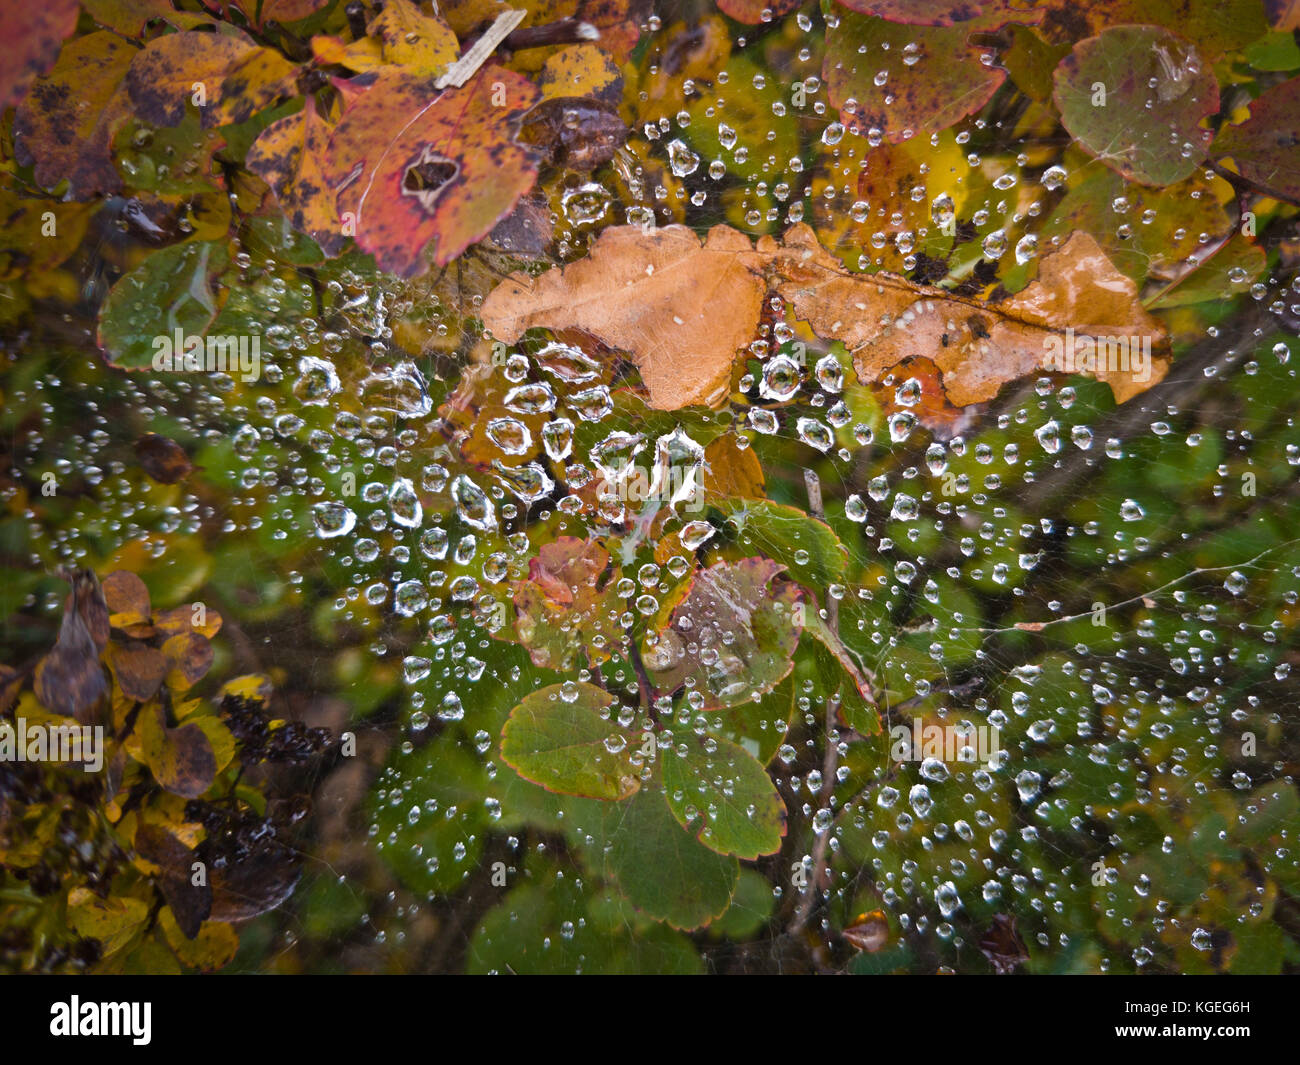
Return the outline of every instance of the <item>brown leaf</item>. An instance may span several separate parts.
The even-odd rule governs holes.
[[[168,438],[155,433],[149,433],[136,441],[134,449],[142,467],[153,480],[163,484],[174,484],[184,479],[195,469],[184,449],[178,444]]]
[[[216,760],[210,740],[198,725],[192,723],[176,728],[167,727],[164,709],[155,703],[145,708],[138,720],[142,748],[146,764],[159,784],[167,791],[188,798],[197,798],[210,787],[217,771]]]
[[[212,911],[212,890],[206,879],[199,885],[193,884],[193,863],[197,860],[195,853],[170,832],[160,826],[152,824],[141,824],[135,833],[134,846],[138,855],[161,869],[155,879],[164,899],[170,907],[179,927],[187,938],[193,939]]]
[[[99,657],[109,638],[109,616],[102,589],[93,571],[84,569],[65,575],[73,587],[65,602],[60,632],[54,647],[36,667],[35,690],[38,699],[49,710],[65,715],[74,716],[84,724],[92,722],[94,709],[109,689]]]
[[[109,661],[117,680],[119,688],[130,698],[143,702],[152,699],[157,692],[168,670],[168,660],[158,649],[134,641],[128,644],[113,644],[109,650]]]
[[[195,631],[185,631],[166,640],[162,647],[162,652],[168,660],[171,667],[167,677],[168,686],[174,690],[185,690],[197,683],[206,673],[213,661],[213,649],[207,638]]]
[[[138,50],[106,30],[75,39],[64,48],[50,74],[37,80],[17,112],[14,127],[17,150],[24,161],[35,163],[35,178],[44,188],[53,188],[66,178],[72,199],[85,200],[120,189],[121,179],[112,157],[113,136],[129,114],[129,101],[122,83],[131,62]]]
[[[689,228],[676,225],[644,232],[638,227],[612,227],[603,231],[587,257],[561,269],[553,269],[535,279],[515,273],[490,294],[483,307],[483,321],[495,337],[510,344],[531,327],[579,328],[614,348],[628,352],[638,366],[653,408],[670,411],[694,404],[715,404],[727,394],[735,352],[753,340],[765,287],[752,246],[744,235],[726,226],[713,227],[704,245]],[[729,308],[726,316],[716,313],[719,306]]]
[[[652,407],[668,410],[720,401],[726,394],[736,353],[755,337],[765,292],[775,291],[824,339],[842,341],[852,353],[859,380],[870,385],[891,369],[914,358],[927,358],[938,368],[948,401],[958,407],[993,399],[1005,383],[1055,369],[1088,374],[1110,384],[1120,403],[1162,379],[1168,367],[1166,331],[1141,306],[1134,283],[1117,271],[1091,237],[1080,232],[1040,262],[1039,279],[1011,299],[996,304],[960,297],[886,273],[852,274],[820,246],[811,228],[797,223],[781,241],[763,236],[754,248],[744,235],[726,226],[713,227],[705,244],[681,225],[646,231],[634,226],[604,229],[587,258],[535,278],[514,273],[485,300],[482,320],[496,338],[511,343],[533,327],[582,329],[610,347],[628,352],[639,369]],[[1125,349],[1092,347],[1101,365],[1086,365],[1082,344],[1091,339],[1124,341]],[[1129,362],[1128,341],[1148,342],[1150,357],[1141,368]],[[1070,349],[1069,362],[1055,356]]]
[[[153,620],[158,633],[166,638],[193,632],[210,639],[220,631],[223,621],[221,615],[213,608],[203,605],[201,611],[196,611],[197,603],[177,607],[170,610],[157,613]]]
[[[887,918],[881,909],[860,915],[842,933],[843,938],[856,950],[869,953],[877,953],[889,943],[889,927]]]
[[[147,587],[137,574],[123,569],[107,575],[102,584],[102,589],[108,609],[112,615],[130,615],[147,620],[151,614],[151,602]]]
[[[80,6],[77,0],[46,0],[38,5],[28,5],[12,2],[0,6],[0,40],[4,40],[6,52],[4,62],[0,67],[0,112],[19,103],[23,98],[34,78],[46,72],[55,61],[63,41],[75,31]]]
[[[989,960],[998,974],[1009,974],[1029,957],[1023,940],[1017,932],[1015,916],[995,914],[991,925],[979,942],[979,949]]]

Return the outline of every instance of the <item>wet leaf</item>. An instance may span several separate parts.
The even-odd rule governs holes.
[[[910,26],[836,9],[840,25],[828,32],[823,74],[832,104],[838,108],[843,126],[870,137],[873,130],[894,144],[915,136],[940,132],[981,109],[1005,79],[1006,71],[981,63],[979,49],[968,45],[968,27]]]
[[[152,366],[155,355],[160,352],[160,338],[173,347],[178,331],[187,345],[192,338],[202,338],[217,313],[217,300],[211,281],[226,265],[227,256],[223,247],[202,241],[175,245],[152,253],[136,269],[117,280],[101,308],[98,340],[111,364],[128,369],[141,369]],[[173,352],[180,364],[182,352]]]
[[[14,129],[18,150],[24,159],[35,163],[35,179],[45,188],[53,188],[67,178],[71,197],[84,200],[120,189],[122,182],[112,156],[113,136],[128,116],[129,102],[122,82],[137,49],[105,30],[74,40],[64,48],[49,75],[38,79],[17,112]]]
[[[527,648],[535,665],[558,669],[580,649],[593,664],[607,659],[611,643],[620,639],[623,631],[617,619],[624,606],[615,589],[617,574],[607,574],[610,556],[600,544],[571,537],[559,537],[544,546],[530,562],[528,580],[514,582],[513,597],[517,612],[516,629],[520,644]]]
[[[403,66],[409,74],[421,76],[440,74],[458,58],[460,49],[456,36],[442,18],[436,15],[426,15],[410,0],[388,0],[380,14],[369,25],[368,32],[382,40],[383,58],[390,63]]]
[[[941,371],[947,398],[958,407],[993,399],[1003,384],[1051,368],[1051,360],[1075,338],[1074,372],[1087,373],[1110,384],[1119,403],[1145,390],[1165,375],[1167,342],[1163,328],[1141,306],[1134,283],[1117,272],[1090,236],[1077,232],[1061,249],[1042,258],[1038,280],[1011,299],[995,304],[956,299],[942,290],[925,288],[884,274],[848,276],[817,244],[807,227],[797,227],[788,234],[776,268],[786,277],[779,289],[820,336],[842,340],[853,353],[857,378],[867,385],[920,350],[926,352]],[[1138,362],[1119,358],[1119,340],[1149,343],[1150,356],[1137,373]],[[1079,337],[1115,339],[1114,358],[1093,348],[1093,366],[1086,365]],[[772,251],[760,241],[759,251]]]
[[[149,433],[137,440],[133,447],[142,467],[152,479],[162,484],[174,484],[185,479],[195,468],[183,448],[173,440],[155,433]]]
[[[1293,78],[1271,88],[1251,103],[1246,121],[1221,130],[1213,147],[1215,156],[1230,156],[1243,176],[1294,201],[1300,200],[1300,78]]]
[[[110,689],[98,658],[109,636],[109,616],[102,589],[93,571],[84,568],[68,576],[73,589],[66,599],[59,635],[54,647],[38,664],[35,674],[35,694],[44,707],[56,713],[75,717],[84,724],[89,722],[97,705]]]
[[[547,58],[540,74],[538,84],[543,100],[553,98],[593,98],[617,108],[622,98],[623,83],[621,70],[605,50],[593,44],[578,44],[562,48]]]
[[[786,581],[769,587],[783,566],[766,558],[750,558],[735,562],[723,562],[697,572],[684,599],[675,606],[668,621],[657,631],[657,640],[643,651],[644,664],[659,693],[670,693],[685,684],[705,697],[701,709],[711,710],[738,705],[773,688],[789,673],[802,626],[794,610],[801,597],[796,586]]]
[[[1165,309],[1191,305],[1208,301],[1219,301],[1225,298],[1244,293],[1267,268],[1267,257],[1263,249],[1239,233],[1234,233],[1197,267],[1161,291],[1150,303],[1154,308]]]
[[[159,785],[171,793],[188,798],[197,798],[209,789],[217,771],[215,758],[211,743],[204,731],[193,723],[170,729],[166,724],[165,713],[160,706],[154,704],[142,710],[137,720],[144,758]]]
[[[192,866],[196,859],[194,852],[169,831],[158,825],[145,823],[140,825],[134,838],[134,847],[139,856],[160,870],[156,882],[182,933],[190,940],[197,936],[204,921],[208,919],[212,906],[212,890],[205,879],[201,884],[194,884]]]
[[[638,739],[619,726],[609,713],[616,700],[590,683],[551,685],[532,693],[513,709],[501,735],[501,758],[525,779],[553,792],[596,799],[623,800],[640,788],[639,772],[630,759]]]
[[[272,123],[253,144],[247,156],[247,166],[269,185],[295,230],[310,235],[327,255],[338,255],[346,241],[335,203],[337,191],[330,184],[324,169],[324,155],[332,130],[317,111],[314,98],[308,96],[302,111]]]
[[[125,644],[112,644],[109,649],[108,659],[121,691],[131,699],[143,702],[152,699],[157,693],[169,669],[168,661],[161,651],[147,645],[133,641]]]
[[[547,153],[558,164],[582,171],[595,170],[609,162],[626,141],[628,130],[619,116],[617,106],[594,99],[568,96],[546,98],[522,118],[519,140]]]
[[[607,345],[630,353],[642,375],[652,407],[669,411],[693,404],[712,404],[726,395],[735,351],[751,342],[765,285],[743,258],[752,251],[748,239],[728,227],[715,227],[704,244],[686,227],[672,226],[643,233],[637,226],[605,229],[587,257],[561,269],[553,269],[535,279],[515,273],[490,294],[483,307],[483,322],[496,338],[510,343],[535,326],[582,329]],[[720,320],[712,308],[727,305],[730,313]]]
[[[68,894],[68,921],[79,935],[101,941],[103,957],[110,957],[128,944],[136,931],[148,917],[149,906],[146,902],[136,898],[111,896],[103,899],[86,888],[76,886]]]
[[[857,951],[869,953],[877,953],[889,943],[889,923],[883,911],[876,910],[869,913],[861,914],[842,933],[843,938]]]
[[[1226,52],[1243,47],[1261,36],[1268,29],[1260,0],[1092,0],[1084,6],[1069,0],[1050,0],[1048,17],[1044,25],[1054,41],[1068,39],[1072,42],[1097,34],[1108,28],[1131,24],[1156,26],[1171,30],[1192,43],[1207,60],[1215,60]]]
[[[729,526],[734,529],[741,550],[746,553],[761,552],[780,563],[795,580],[807,587],[821,590],[844,579],[849,558],[848,550],[826,522],[796,507],[765,500],[730,499],[719,504],[720,511],[727,517]]]
[[[434,93],[426,79],[415,78],[396,68],[355,79],[369,86],[349,106],[329,141],[327,172],[331,186],[344,186],[337,203],[341,216],[355,220],[357,246],[375,254],[379,267],[410,277],[428,269],[421,250],[432,241],[434,262],[443,266],[489,232],[532,186],[536,176],[534,151],[514,142],[519,117],[537,101],[537,90],[528,79],[491,65],[461,88]]]
[[[239,123],[294,91],[298,68],[273,49],[259,47],[245,37],[232,34],[189,31],[158,37],[134,57],[125,79],[137,116],[158,126],[176,126],[184,118],[188,103],[198,107],[203,128]]]
[[[630,904],[649,916],[682,930],[701,927],[721,915],[729,904],[740,872],[736,858],[715,853],[681,827],[674,817],[661,789],[645,788],[629,800],[610,809],[610,816],[618,818],[607,865]]]
[[[706,739],[690,733],[660,756],[664,787],[674,818],[711,850],[749,860],[778,851],[786,830],[785,805],[763,766],[742,747],[714,736]]]
[[[774,21],[799,8],[804,0],[718,0],[718,8],[733,19],[749,25],[758,25],[765,21]]]
[[[19,104],[34,79],[47,72],[54,63],[63,41],[75,31],[80,6],[77,0],[50,0],[36,7],[27,7],[17,4],[6,4],[0,12],[0,38],[6,42],[6,60],[0,78],[0,112]]]
[[[1213,135],[1201,126],[1203,119],[1219,110],[1219,91],[1213,72],[1189,42],[1170,31],[1148,26],[1120,26],[1078,43],[1056,70],[1054,99],[1066,128],[1083,148],[1120,173],[1145,185],[1169,185],[1193,174]]]

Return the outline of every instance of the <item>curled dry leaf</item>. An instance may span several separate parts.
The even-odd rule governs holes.
[[[637,227],[612,227],[603,231],[587,258],[535,278],[515,273],[490,294],[483,307],[483,321],[496,338],[513,343],[530,327],[577,328],[630,355],[640,371],[652,408],[669,410],[720,401],[726,395],[735,355],[755,338],[765,293],[773,290],[792,304],[794,313],[824,339],[842,341],[852,353],[859,381],[869,385],[891,368],[914,358],[926,359],[939,369],[948,401],[959,407],[993,399],[1002,385],[1030,374],[1053,371],[1085,373],[1110,384],[1120,403],[1159,381],[1167,370],[1167,339],[1163,328],[1141,307],[1135,284],[1117,271],[1091,237],[1081,232],[1041,261],[1038,281],[1000,304],[963,298],[886,273],[852,274],[820,246],[812,229],[798,223],[780,241],[766,236],[755,245],[731,227],[714,226],[703,245],[691,230],[676,225],[644,232]],[[725,318],[714,313],[718,305],[730,308]]]
[[[99,657],[109,638],[109,613],[101,586],[92,570],[83,569],[66,576],[73,588],[65,601],[60,633],[54,647],[37,666],[34,685],[36,696],[47,709],[88,723],[101,699],[108,693],[109,687]]]
[[[1017,930],[1015,916],[997,913],[992,919],[992,923],[979,942],[979,949],[991,963],[998,974],[1003,975],[1013,972],[1015,968],[1029,958],[1025,944]]]
[[[877,953],[889,943],[889,923],[883,911],[876,910],[869,913],[860,914],[842,933],[843,938],[858,952]]]

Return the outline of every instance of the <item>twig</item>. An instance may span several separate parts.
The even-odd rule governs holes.
[[[505,10],[473,45],[436,80],[435,87],[440,90],[449,86],[459,88],[479,69],[527,15],[526,10]]]
[[[813,870],[811,882],[804,892],[790,928],[791,934],[799,934],[806,927],[818,900],[827,872],[827,854],[832,827],[830,822],[816,838],[813,850]],[[838,766],[838,713],[841,701],[839,691],[827,698],[825,725],[825,747],[822,771],[822,784],[819,800],[821,807],[830,812]],[[813,469],[805,469],[804,476],[811,514],[821,520],[826,519],[820,481]],[[838,600],[827,594],[828,627],[837,635],[839,625]]]

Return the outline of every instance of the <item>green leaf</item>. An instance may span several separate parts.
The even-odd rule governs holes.
[[[1056,69],[1054,99],[1067,130],[1087,151],[1118,172],[1146,185],[1168,185],[1194,173],[1213,134],[1201,127],[1201,120],[1219,110],[1218,84],[1207,63],[1187,41],[1170,31],[1150,26],[1118,26],[1079,43]]]
[[[766,500],[734,499],[719,506],[736,532],[739,544],[748,553],[758,551],[783,564],[795,581],[809,588],[820,589],[844,579],[849,552],[827,523],[797,508]]]
[[[662,791],[648,787],[613,810],[607,867],[632,905],[647,915],[682,930],[700,928],[720,916],[728,907],[739,876],[739,865],[735,857],[721,855],[703,845],[677,822]]]
[[[786,829],[786,811],[783,801],[762,765],[739,745],[712,737],[704,738],[691,734],[661,756],[663,780],[670,808],[678,823],[692,832],[711,850],[749,860],[778,851]]]
[[[615,699],[590,683],[568,683],[548,686],[527,696],[511,713],[502,733],[501,758],[522,777],[553,792],[596,799],[621,800],[633,794],[640,786],[638,771],[631,758],[636,749],[631,736],[609,718]]]
[[[205,241],[178,244],[149,254],[139,266],[118,280],[109,293],[100,312],[99,343],[111,364],[128,370],[152,367],[154,356],[160,349],[155,341],[165,338],[173,349],[178,330],[185,340],[202,337],[218,311],[210,279],[224,268],[228,256],[223,246]],[[174,352],[178,362],[183,352]]]

